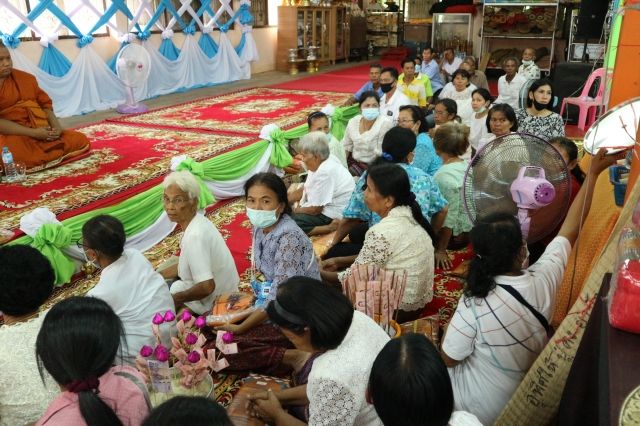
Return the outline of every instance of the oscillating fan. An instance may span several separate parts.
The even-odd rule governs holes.
[[[472,222],[490,213],[505,212],[518,217],[524,238],[529,244],[538,241],[553,231],[565,216],[570,200],[570,179],[567,167],[560,153],[549,143],[535,136],[527,134],[512,133],[495,139],[477,152],[466,171],[463,187],[463,197],[467,212]]]
[[[139,113],[148,111],[147,106],[134,100],[134,88],[142,86],[146,81],[149,75],[150,69],[150,58],[148,53],[142,46],[135,44],[129,44],[122,49],[119,53],[116,60],[116,72],[118,77],[127,88],[127,102],[118,106],[117,111],[123,114]]]

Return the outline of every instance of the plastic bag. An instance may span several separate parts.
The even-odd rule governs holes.
[[[624,228],[621,232],[618,245],[618,258],[612,279],[608,298],[609,320],[611,326],[626,331],[640,334],[640,230],[633,228]]]
[[[236,323],[244,319],[257,309],[256,304],[256,298],[254,294],[247,292],[234,292],[217,296],[214,301],[211,314],[206,317],[207,325],[215,327],[228,323]]]

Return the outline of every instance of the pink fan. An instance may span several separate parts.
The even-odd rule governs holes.
[[[538,209],[548,205],[555,199],[555,189],[553,185],[545,179],[545,172],[543,168],[532,166],[522,166],[517,177],[510,186],[511,195],[518,208],[518,218],[522,227],[523,238],[527,238],[530,226],[530,210]]]
[[[570,201],[570,187],[569,172],[561,155],[551,144],[533,135],[513,133],[493,140],[477,152],[466,172],[463,188],[463,196],[466,210],[473,222],[485,215],[496,212],[506,212],[518,217],[524,238],[530,243],[540,240],[553,231],[564,217]]]

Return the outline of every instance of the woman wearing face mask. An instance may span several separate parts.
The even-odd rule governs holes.
[[[563,137],[565,134],[564,127],[564,123],[560,115],[552,111],[554,98],[552,85],[550,81],[546,79],[539,79],[534,82],[528,90],[527,109],[520,109],[516,111],[516,115],[521,132],[535,135],[547,141],[556,137]]]
[[[417,135],[413,161],[411,165],[420,169],[432,177],[443,163],[436,153],[434,147],[433,142],[427,133],[427,125],[420,108],[414,105],[406,105],[401,107],[399,111],[398,126],[409,129]]]
[[[342,143],[346,152],[349,169],[352,175],[359,176],[367,169],[367,165],[381,154],[381,147],[384,135],[393,125],[392,121],[387,117],[380,115],[380,99],[375,92],[370,91],[363,93],[359,100],[361,113],[350,119],[346,127]]]
[[[280,283],[294,276],[304,276],[320,280],[320,273],[311,241],[291,217],[292,210],[288,203],[286,187],[282,179],[273,173],[258,173],[245,182],[246,212],[253,227],[252,248],[252,275],[261,275],[268,291],[267,301],[274,300]],[[271,374],[282,363],[293,366],[297,353],[285,351],[291,347],[280,331],[269,324],[262,324],[268,319],[264,309],[257,309],[240,324],[227,324],[219,328],[238,335],[235,340],[239,346],[239,354],[226,356],[234,371],[261,370]]]
[[[203,214],[198,212],[198,202],[200,194],[200,187],[195,177],[189,171],[180,171],[169,174],[163,182],[163,202],[165,211],[172,222],[176,222],[184,232],[180,242],[180,252],[178,263],[158,271],[165,279],[174,280],[170,289],[177,310],[186,307],[197,314],[204,314],[210,311],[215,297],[220,294],[238,291],[239,276],[232,256],[222,236],[215,226]]]
[[[148,321],[158,312],[175,311],[175,306],[168,286],[162,276],[154,270],[150,262],[137,250],[124,248],[126,238],[123,225],[118,219],[107,215],[99,215],[86,222],[82,229],[82,239],[78,242],[88,260],[102,270],[98,284],[86,294],[106,301],[122,321],[127,344],[122,356],[127,363],[134,364],[136,356],[143,345],[154,345],[155,339]]]
[[[540,79],[540,71],[539,67],[535,64],[536,54],[536,50],[531,48],[527,48],[523,50],[522,59],[522,63],[518,70],[518,75],[522,76],[528,80],[535,80]]]
[[[480,140],[487,137],[489,134],[486,124],[486,118],[491,106],[492,98],[488,90],[480,88],[473,91],[472,94],[472,103],[471,103],[474,113],[471,120],[470,129],[469,142],[473,149],[477,151]]]
[[[520,223],[512,213],[497,212],[480,218],[469,233],[475,256],[471,262],[465,287],[442,343],[442,357],[448,367],[454,391],[454,409],[471,412],[485,425],[492,425],[549,339],[542,320],[549,322],[553,313],[555,298],[566,268],[572,245],[578,237],[580,223],[588,214],[595,185],[601,172],[616,161],[617,156],[607,156],[605,148],[592,157],[588,178],[575,199],[557,236],[547,247],[541,258],[527,269],[521,268],[527,251],[522,238]]]

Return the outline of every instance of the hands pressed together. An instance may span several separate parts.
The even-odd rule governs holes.
[[[48,127],[39,128],[33,129],[32,137],[39,140],[53,141],[59,139],[63,129]]]

